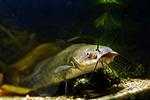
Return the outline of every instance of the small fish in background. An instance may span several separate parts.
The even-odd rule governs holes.
[[[21,84],[25,87],[31,88],[31,91],[34,91],[39,92],[36,90],[39,90],[43,88],[56,86],[60,83],[67,80],[72,79],[77,77],[94,71],[96,63],[99,62],[107,62],[108,64],[113,61],[113,59],[119,54],[110,48],[105,46],[99,46],[99,50],[102,52],[96,51],[97,45],[87,44],[73,44],[56,55],[56,56],[48,58],[44,60],[35,66],[35,68],[34,72],[30,75],[22,79]],[[96,70],[104,67],[105,65],[106,64],[102,65],[102,63],[98,63],[96,67]],[[49,90],[53,92],[49,92],[50,94],[48,95],[54,95],[57,90],[56,88],[54,92],[51,88],[51,90]],[[103,57],[106,59],[101,60],[99,60],[103,58]],[[109,55],[108,58],[107,60],[107,55]]]

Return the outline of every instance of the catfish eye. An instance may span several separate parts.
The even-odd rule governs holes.
[[[97,54],[95,53],[86,53],[88,57],[86,58],[93,59],[97,59]]]
[[[87,52],[86,55],[90,55],[91,54]]]
[[[83,59],[93,60],[91,59],[97,59],[98,58],[98,54],[97,51],[88,51],[84,52],[84,53],[83,57],[82,55]]]

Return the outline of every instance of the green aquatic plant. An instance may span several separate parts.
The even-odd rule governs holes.
[[[21,45],[19,41],[17,39],[13,34],[14,33],[11,33],[8,29],[1,25],[0,26],[0,30],[7,34],[7,35],[18,48],[21,49]]]
[[[103,27],[106,29],[115,29],[120,27],[121,26],[121,22],[113,17],[113,16],[106,12],[107,13],[105,13],[101,16],[95,20],[95,24],[96,28]]]
[[[102,9],[103,13],[101,13],[101,15],[95,20],[94,24],[96,28],[103,28],[103,31],[105,32],[107,31],[108,33],[108,30],[116,29],[120,29],[122,25],[122,21],[119,19],[118,14],[119,13],[121,12],[118,10],[121,6],[121,2],[117,0],[96,0],[96,4],[99,6],[103,6]]]
[[[106,4],[111,3],[119,4],[120,2],[117,1],[119,0],[96,0],[96,3],[102,3]]]
[[[1,25],[0,24],[0,29],[4,34],[8,34],[6,35],[8,36],[3,38],[3,42],[6,44],[12,44],[17,48],[23,53],[27,52],[31,47],[32,49],[33,44],[34,46],[35,40],[35,33],[30,34],[32,33],[30,33],[17,31],[13,29],[8,29],[5,27]],[[23,45],[26,44],[26,46]]]
[[[68,42],[73,42],[79,40],[91,40],[96,41],[98,39],[95,37],[89,36],[85,36],[77,35],[79,36],[75,36],[66,40]]]
[[[124,65],[117,62],[117,64],[116,64],[115,60],[113,64],[112,62],[112,67],[118,72],[119,76],[123,77],[127,77],[131,78],[132,77],[133,78],[138,77],[142,77],[144,73],[144,66],[141,64],[135,65],[129,64],[131,65]]]
[[[25,54],[27,52],[31,49],[36,45],[36,34],[34,33],[28,33],[24,31],[22,32],[19,31],[13,30],[14,35],[16,39],[19,43],[20,44],[20,48],[17,47],[17,49],[19,49],[21,53]],[[13,40],[10,38],[4,38],[3,40],[5,43],[12,44],[15,46],[17,44],[14,44]],[[24,45],[25,44],[27,45]]]
[[[0,42],[1,46],[0,51],[0,60],[5,62],[6,63],[10,63],[16,60],[20,57],[21,57],[34,47],[37,43],[36,38],[36,34],[34,33],[30,33],[23,31],[19,31],[16,29],[15,29],[1,25],[0,26],[0,34],[1,32],[0,36],[1,38]]]

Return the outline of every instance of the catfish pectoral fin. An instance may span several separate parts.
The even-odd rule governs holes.
[[[72,64],[74,68],[76,68],[81,71],[82,71],[78,66],[77,64],[72,61],[71,60],[71,64]]]
[[[73,66],[75,68],[79,69],[80,71],[84,71],[82,70],[81,70],[80,66],[79,68],[80,65],[74,57],[72,57],[72,61],[70,62]]]
[[[56,73],[57,73],[68,70],[71,68],[73,68],[73,66],[67,65],[64,65],[60,66],[53,71]]]

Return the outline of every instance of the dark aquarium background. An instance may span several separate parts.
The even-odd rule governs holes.
[[[150,7],[149,0],[0,0],[0,61],[1,65],[8,65],[14,63],[19,60],[23,57],[34,48],[38,45],[46,42],[65,41],[73,43],[80,43],[80,42],[97,44],[98,39],[101,45],[109,46],[116,51],[122,55],[125,59],[121,63],[119,70],[124,69],[124,72],[120,72],[123,74],[130,71],[129,76],[133,74],[133,77],[150,77],[149,70],[150,72],[150,60],[149,62],[150,54],[150,15],[149,11]],[[133,63],[131,65],[127,63]]]

